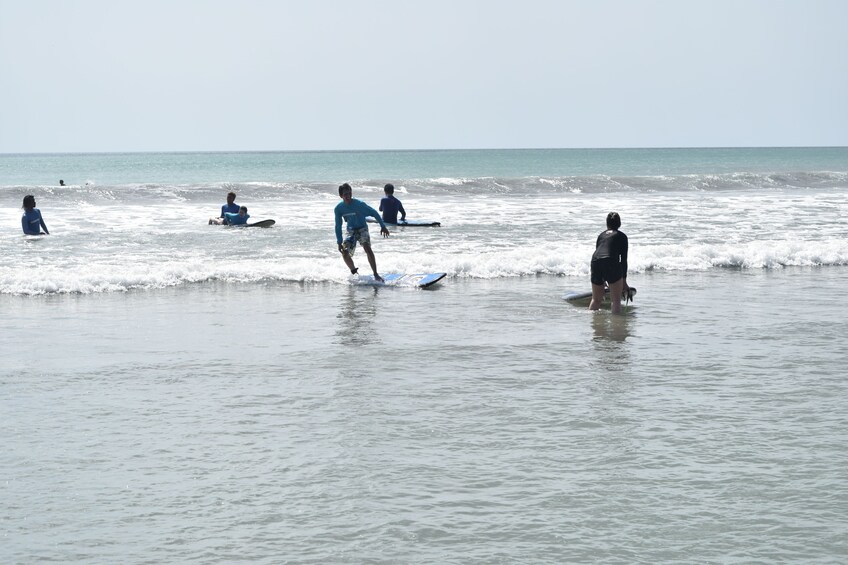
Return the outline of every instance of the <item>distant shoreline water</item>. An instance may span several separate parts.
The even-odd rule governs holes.
[[[718,150],[739,149],[744,150],[805,149],[840,149],[848,147],[839,145],[801,145],[779,146],[731,146],[654,146],[632,147],[517,147],[487,148],[483,147],[463,148],[404,148],[356,149],[264,149],[242,150],[230,149],[208,150],[152,150],[130,151],[62,151],[34,152],[0,152],[0,156],[5,155],[100,155],[163,154],[244,154],[257,153],[264,154],[271,153],[275,154],[284,153],[368,153],[413,152],[498,151],[604,151],[657,150]]]
[[[58,153],[0,154],[0,186],[25,185],[55,185],[60,178],[71,184],[83,184],[88,180],[103,184],[158,182],[183,183],[232,181],[340,182],[376,178],[399,179],[450,177],[484,177],[521,178],[531,176],[635,175],[642,176],[743,172],[848,171],[848,147],[774,147],[770,148],[696,148],[480,149],[277,151]]]

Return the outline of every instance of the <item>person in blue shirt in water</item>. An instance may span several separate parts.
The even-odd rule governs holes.
[[[394,187],[392,183],[387,183],[384,188],[385,197],[381,199],[379,209],[383,214],[382,216],[385,223],[397,224],[398,222],[397,216],[399,211],[401,215],[400,223],[405,222],[406,213],[400,200],[394,197]]]
[[[230,191],[227,195],[227,203],[221,207],[221,215],[217,218],[209,218],[209,225],[218,224],[216,225],[226,224],[226,214],[229,213],[238,215],[240,208],[235,202],[236,194]]]
[[[25,211],[22,217],[22,226],[24,234],[31,235],[37,235],[50,234],[43,219],[40,211],[36,206],[36,202],[33,195],[26,195],[23,200],[23,207]]]
[[[353,275],[359,271],[352,259],[357,243],[361,244],[366,254],[376,281],[384,281],[377,271],[376,260],[371,248],[370,237],[366,221],[366,217],[374,217],[380,224],[382,237],[389,237],[389,232],[378,212],[363,202],[352,198],[352,188],[347,182],[339,187],[338,191],[342,201],[334,208],[335,218],[335,231],[338,247],[345,263]],[[346,238],[342,238],[342,218],[347,223]]]
[[[226,212],[224,214],[224,219],[223,223],[226,225],[245,225],[249,217],[248,210],[246,206],[241,206],[238,211],[238,213]]]

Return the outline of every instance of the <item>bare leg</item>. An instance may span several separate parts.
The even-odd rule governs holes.
[[[592,298],[589,305],[589,310],[596,310],[600,309],[602,303],[604,298],[604,285],[597,285],[593,283],[592,286]]]
[[[373,273],[376,281],[383,281],[383,278],[379,274],[377,270],[376,261],[374,254],[369,244],[363,244],[362,246],[366,254]]]
[[[352,259],[352,258],[346,250],[342,252],[342,256],[345,263],[351,272],[351,273],[355,273],[357,269],[356,268]]]
[[[221,218],[210,218],[208,223],[210,224],[208,225],[222,225],[223,223],[223,219]]]
[[[621,311],[621,299],[623,290],[624,280],[623,278],[613,283],[609,284],[610,289],[611,311],[614,314],[619,314]]]

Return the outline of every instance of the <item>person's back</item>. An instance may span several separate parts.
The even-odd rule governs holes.
[[[233,192],[229,192],[227,195],[227,202],[222,206],[221,211],[220,218],[226,218],[225,214],[229,213],[238,214],[240,209],[239,205],[235,204],[236,194]]]
[[[386,196],[381,199],[379,209],[382,213],[383,222],[398,224],[398,212],[401,212],[401,222],[405,221],[406,212],[405,211],[400,200],[393,196],[394,186],[390,183],[385,185],[384,190]]]
[[[31,235],[40,235],[41,233],[40,225],[43,221],[39,208],[34,208],[25,211],[22,217],[22,226],[24,234]]]
[[[618,262],[620,261],[625,272],[627,267],[628,238],[624,233],[613,229],[608,229],[600,234],[596,241],[596,249],[592,257],[594,260],[611,258]]]
[[[43,234],[50,234],[43,219],[40,210],[36,207],[36,202],[33,195],[26,195],[23,200],[23,207],[25,211],[22,217],[22,225],[23,233],[27,235],[41,235],[43,230]]]
[[[615,212],[610,212],[607,216],[606,223],[607,229],[599,235],[596,241],[596,248],[590,264],[590,279],[592,286],[592,298],[589,305],[589,310],[596,310],[600,308],[604,298],[604,285],[608,285],[611,304],[611,311],[616,314],[621,312],[621,299],[624,292],[629,293],[629,286],[626,281],[628,266],[628,238],[624,233],[619,231],[621,224],[620,216]]]

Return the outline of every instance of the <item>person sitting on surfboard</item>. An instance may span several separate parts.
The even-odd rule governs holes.
[[[394,197],[394,187],[392,183],[387,183],[384,188],[385,197],[381,199],[379,210],[383,213],[382,217],[385,223],[397,224],[398,222],[397,215],[399,211],[401,214],[401,222],[405,222],[406,213],[400,200]]]
[[[607,216],[606,221],[607,229],[599,235],[596,241],[596,249],[592,257],[590,275],[592,287],[592,298],[589,306],[589,310],[596,310],[600,308],[604,298],[604,283],[609,284],[612,313],[620,313],[622,292],[629,292],[629,286],[626,281],[627,272],[628,238],[623,232],[618,231],[621,224],[620,215],[615,212],[610,212]]]
[[[370,245],[370,237],[365,217],[373,217],[380,223],[382,237],[389,237],[389,232],[378,212],[363,202],[352,198],[352,188],[347,182],[339,187],[338,191],[342,201],[334,208],[335,220],[335,232],[339,251],[342,253],[343,260],[350,270],[352,274],[356,274],[358,270],[352,259],[357,243],[361,243],[373,272],[376,281],[384,281],[377,271],[376,260]],[[342,233],[342,218],[347,223],[347,236],[343,242]]]
[[[245,224],[249,218],[248,210],[246,206],[241,206],[238,211],[238,213],[234,213],[228,212],[224,213],[224,218],[223,223],[226,225],[241,225]]]
[[[36,202],[33,195],[26,195],[23,199],[23,207],[25,211],[22,217],[22,227],[24,234],[31,235],[37,235],[50,234],[38,208],[36,208]]]
[[[230,191],[227,195],[227,203],[221,207],[221,215],[217,218],[209,218],[209,225],[218,224],[216,225],[226,224],[225,218],[227,213],[238,214],[240,209],[239,205],[235,203],[236,194]]]

